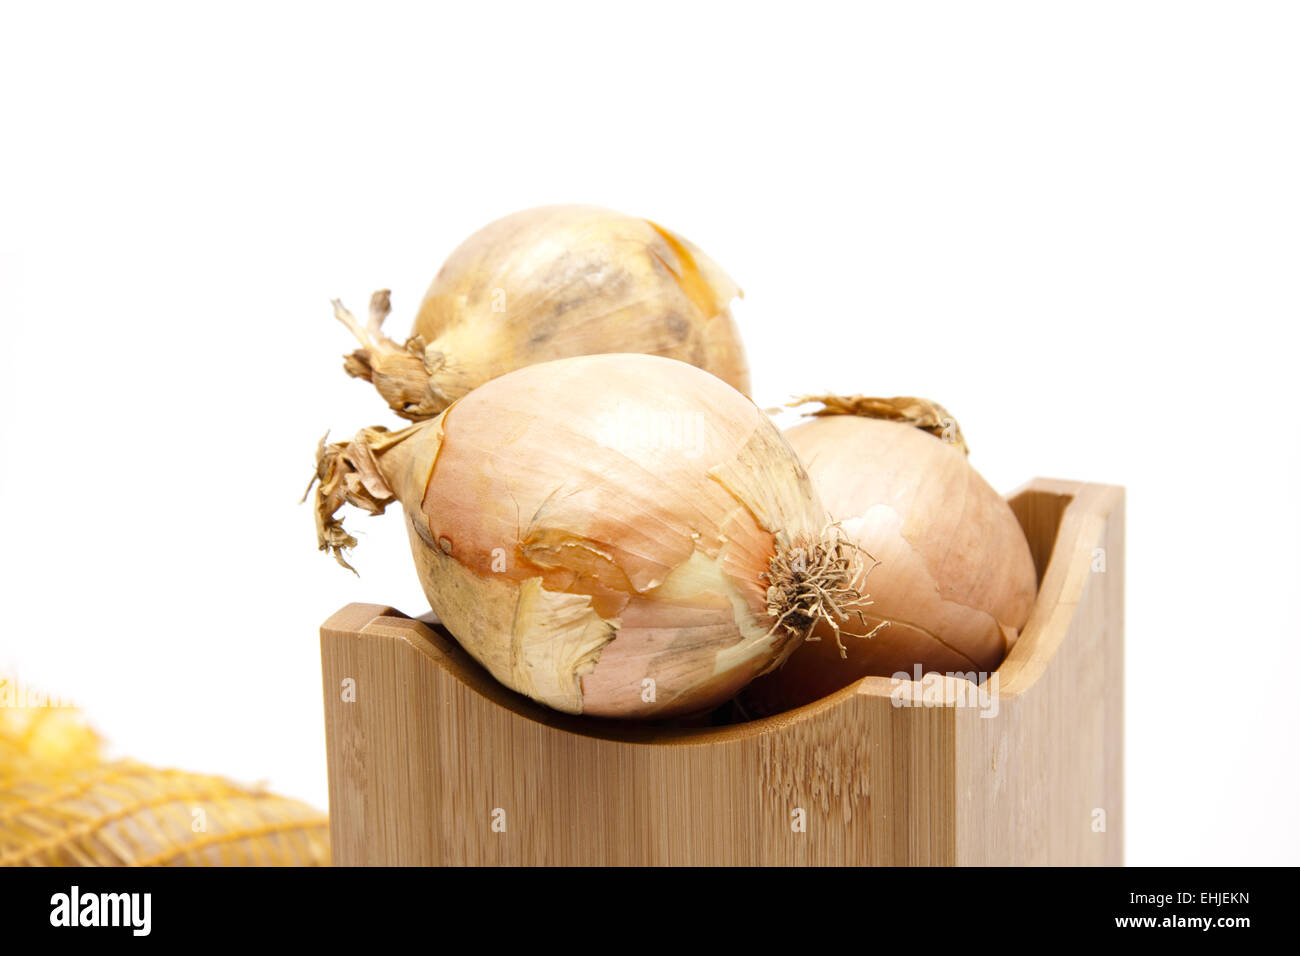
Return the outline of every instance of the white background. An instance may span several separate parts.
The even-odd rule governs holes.
[[[358,581],[315,550],[310,510],[298,506],[318,436],[390,420],[376,397],[338,369],[350,337],[329,315],[334,295],[361,312],[372,289],[391,287],[399,338],[440,262],[462,238],[498,215],[543,202],[587,201],[654,218],[697,242],[745,287],[739,310],[761,405],[809,390],[931,395],[960,418],[978,468],[1003,491],[1039,474],[1128,486],[1127,859],[1132,864],[1300,862],[1295,678],[1300,660],[1295,324],[1300,315],[1300,27],[1294,6],[1260,3],[899,4],[838,6],[800,5],[421,5],[7,5],[0,15],[0,502],[0,666],[79,700],[121,754],[257,781],[326,804],[317,625],[350,600],[424,610],[399,519],[364,519]]]

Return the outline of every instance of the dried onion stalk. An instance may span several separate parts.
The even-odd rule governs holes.
[[[1035,598],[1037,577],[1025,536],[1007,502],[970,466],[959,427],[942,407],[922,399],[825,396],[798,400],[822,402],[813,420],[788,429],[784,435],[801,458],[830,513],[851,541],[879,562],[872,573],[872,606],[865,611],[869,624],[889,623],[872,640],[836,645],[832,640],[810,641],[796,649],[780,670],[756,681],[744,692],[745,705],[755,713],[772,714],[816,700],[865,675],[890,676],[898,672],[989,673],[996,669],[1024,626]]]
[[[364,326],[336,300],[334,313],[354,334],[362,345],[344,360],[347,373],[371,382],[397,414],[413,422],[428,419],[480,384],[521,366],[584,354],[639,352],[683,360],[714,374],[747,395],[749,377],[744,351],[728,304],[742,291],[720,268],[691,243],[655,223],[594,206],[562,205],[530,209],[498,219],[468,238],[446,261],[424,297],[409,339],[402,345],[386,337],[380,328],[390,309],[388,290],[375,293]]]
[[[516,370],[475,389],[433,420],[395,432],[367,428],[350,442],[321,446],[318,457],[317,527],[320,547],[336,554],[356,544],[334,515],[345,502],[377,515],[395,501],[402,504],[419,577],[433,610],[458,641],[503,684],[557,710],[607,717],[667,717],[696,713],[718,705],[791,652],[819,620],[844,628],[865,599],[851,585],[863,561],[832,525],[800,462],[773,425],[753,403],[719,379],[685,363],[651,356],[609,354],[566,359]]]

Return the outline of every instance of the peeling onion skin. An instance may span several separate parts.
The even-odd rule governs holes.
[[[770,715],[812,702],[864,676],[914,675],[914,667],[945,673],[992,672],[998,667],[1027,620],[1036,595],[1037,577],[1025,536],[1009,505],[975,470],[957,447],[909,425],[849,415],[820,418],[789,428],[784,434],[804,463],[833,519],[839,521],[848,538],[881,563],[870,570],[871,604],[864,612],[869,623],[890,622],[869,641],[844,640],[847,658],[842,658],[829,632],[798,647],[779,669],[758,679],[743,692],[744,705],[757,715]]]
[[[595,206],[561,205],[528,209],[497,220],[472,235],[447,258],[421,303],[410,338],[403,347],[381,337],[376,323],[371,334],[358,334],[364,347],[347,358],[346,371],[373,382],[396,414],[413,421],[428,419],[477,386],[514,369],[561,358],[600,353],[643,353],[678,359],[714,374],[747,396],[751,383],[744,350],[729,304],[742,290],[710,259],[688,241],[651,222]]]
[[[418,574],[431,607],[457,640],[502,683],[555,709],[604,717],[654,719],[694,714],[715,708],[786,656],[804,635],[775,625],[767,576],[776,553],[791,543],[825,542],[829,519],[802,464],[773,424],[750,400],[717,378],[683,362],[647,355],[609,354],[570,358],[516,370],[482,385],[434,419],[395,433],[369,429],[350,444],[325,449],[319,466],[321,546],[351,546],[332,516],[343,498],[376,514],[395,499],[403,505]]]

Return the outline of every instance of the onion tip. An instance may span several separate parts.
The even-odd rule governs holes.
[[[913,426],[955,446],[968,456],[969,449],[959,425],[944,407],[930,400],[911,396],[898,396],[890,398],[826,394],[795,397],[785,407],[796,407],[812,403],[820,403],[822,408],[802,413],[806,417],[823,417],[837,415],[852,415],[865,418],[892,421]]]
[[[364,325],[337,299],[331,300],[335,317],[351,331],[361,347],[345,355],[343,367],[346,374],[373,383],[395,414],[410,421],[422,421],[435,416],[450,404],[431,376],[446,364],[442,352],[427,350],[422,338],[414,336],[403,345],[387,337],[382,330],[382,324],[391,311],[390,291],[382,288],[371,295],[368,321]]]

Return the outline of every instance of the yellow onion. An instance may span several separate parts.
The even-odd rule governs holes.
[[[891,676],[900,672],[989,673],[997,668],[1028,618],[1038,584],[1026,537],[1009,506],[969,463],[960,430],[941,406],[915,398],[878,399],[826,397],[812,421],[789,428],[784,434],[805,465],[828,510],[850,540],[869,554],[862,573],[870,573],[872,603],[864,615],[873,627],[886,623],[869,641],[838,642],[830,632],[797,648],[780,670],[758,680],[745,691],[745,705],[757,713],[770,714],[808,703],[867,675]]]
[[[377,514],[395,500],[404,507],[416,569],[432,609],[465,649],[502,683],[554,709],[607,717],[669,717],[703,712],[733,697],[751,678],[777,664],[821,619],[844,623],[861,596],[847,587],[862,560],[837,536],[801,463],[769,419],[748,399],[712,375],[681,362],[646,355],[609,354],[565,359],[516,370],[475,389],[436,418],[395,432],[367,428],[350,442],[321,446],[318,456],[317,526],[320,547],[336,554],[356,544],[334,515],[345,502]]]
[[[693,244],[650,221],[593,206],[559,205],[524,210],[493,222],[467,239],[442,266],[421,304],[410,339],[402,346],[386,337],[380,328],[390,309],[387,289],[372,296],[369,321],[364,327],[336,300],[334,314],[354,332],[362,347],[346,357],[345,371],[373,383],[396,414],[413,421],[428,419],[482,383],[517,368],[564,357],[615,352],[638,352],[682,360],[712,373],[747,395],[749,378],[744,352],[729,304],[742,290]]]

